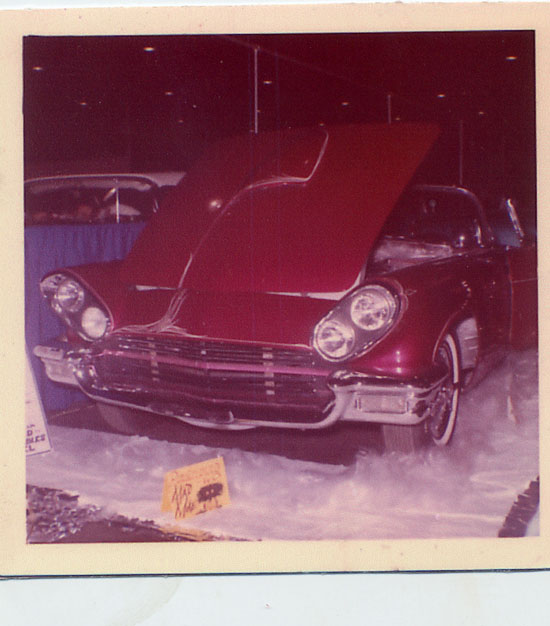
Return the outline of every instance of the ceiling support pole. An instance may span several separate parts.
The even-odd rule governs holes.
[[[459,185],[462,186],[463,184],[463,176],[464,144],[464,123],[462,119],[459,122],[459,155],[458,155]]]
[[[255,46],[254,51],[254,133],[258,135],[258,115],[259,111],[258,92],[258,56],[259,48]]]

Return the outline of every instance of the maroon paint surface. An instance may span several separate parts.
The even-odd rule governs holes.
[[[313,327],[358,281],[387,283],[401,293],[402,308],[398,322],[379,343],[344,367],[371,374],[409,378],[429,372],[439,340],[462,319],[474,317],[478,327],[481,358],[500,353],[507,345],[526,346],[536,340],[536,246],[508,250],[494,245],[427,264],[418,264],[384,275],[362,274],[370,252],[389,213],[439,133],[435,126],[422,124],[374,124],[252,135],[224,140],[207,152],[151,221],[124,262],[72,269],[109,307],[115,328],[153,323],[164,315],[177,286],[186,290],[185,298],[173,321],[186,335],[226,341],[292,346],[310,350]],[[135,285],[165,288],[161,290],[137,291]],[[325,364],[326,368],[341,369],[342,365]]]

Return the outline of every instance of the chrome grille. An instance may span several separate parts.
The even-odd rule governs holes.
[[[109,390],[118,393],[131,393],[135,401],[139,395],[144,404],[152,400],[183,405],[196,402],[212,406],[223,406],[232,410],[259,407],[313,412],[320,413],[334,397],[326,385],[327,366],[317,361],[309,349],[265,346],[253,344],[240,344],[180,338],[149,336],[115,335],[95,345],[92,361],[97,374],[96,385],[104,392]],[[266,417],[259,413],[258,420]]]
[[[104,348],[125,351],[131,350],[149,352],[153,350],[159,355],[175,355],[181,358],[205,362],[262,364],[267,360],[277,364],[288,365],[319,366],[311,351],[306,349],[273,347],[254,344],[243,344],[193,339],[169,338],[154,336],[113,335],[100,346]]]

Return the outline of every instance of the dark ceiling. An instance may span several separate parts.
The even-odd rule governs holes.
[[[491,179],[493,187],[505,185],[535,207],[535,127],[534,32],[528,31],[415,33],[195,36],[25,37],[24,46],[25,163],[27,176],[37,172],[60,173],[77,168],[149,170],[188,168],[207,141],[222,135],[252,130],[335,122],[432,120],[439,122],[465,154],[464,176],[475,184]]]

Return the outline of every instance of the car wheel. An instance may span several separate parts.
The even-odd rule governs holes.
[[[449,443],[454,432],[458,410],[460,387],[460,371],[458,351],[455,339],[451,334],[447,334],[438,348],[436,355],[435,362],[443,366],[447,372],[442,385],[435,398],[428,418],[421,424],[413,426],[391,425],[382,425],[382,432],[386,451],[393,451],[409,453],[417,451],[430,442],[438,446],[443,446]]]
[[[434,401],[429,417],[426,422],[426,429],[429,437],[436,445],[441,446],[447,445],[450,441],[454,432],[458,410],[460,390],[460,366],[457,346],[453,335],[447,334],[441,343],[436,354],[436,362],[444,367],[447,373],[444,381]]]
[[[142,422],[142,416],[140,412],[124,407],[101,403],[97,403],[98,409],[101,416],[108,426],[117,432],[123,434],[131,435],[139,433]]]

